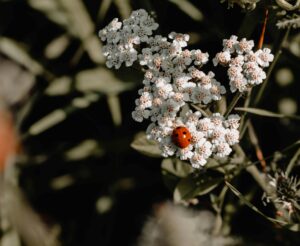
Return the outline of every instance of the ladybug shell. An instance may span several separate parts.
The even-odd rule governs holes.
[[[184,148],[188,147],[191,142],[191,138],[192,138],[190,131],[185,127],[181,126],[176,128],[175,128],[172,133],[172,141],[174,144],[180,148]]]

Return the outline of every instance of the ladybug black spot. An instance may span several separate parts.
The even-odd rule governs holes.
[[[176,137],[180,136],[176,133],[175,136]]]
[[[183,134],[187,134],[187,132],[185,131],[183,131]]]

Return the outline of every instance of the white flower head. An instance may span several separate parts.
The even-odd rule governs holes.
[[[243,54],[248,53],[252,50],[254,46],[254,42],[253,40],[249,40],[249,41],[245,38],[243,38],[243,39],[239,41],[239,42],[235,44],[235,49],[238,55],[239,54]]]
[[[172,41],[176,44],[177,44],[181,47],[186,47],[187,45],[188,40],[189,42],[189,36],[188,34],[184,34],[173,32],[172,32],[167,36],[171,39],[175,41]]]
[[[197,66],[201,66],[207,63],[208,61],[209,55],[206,51],[206,53],[204,53],[199,49],[197,50],[193,50],[191,51],[193,60],[194,60],[194,65]]]
[[[267,48],[265,48],[263,49],[261,51],[261,49],[256,52],[257,60],[258,64],[262,67],[268,67],[270,64],[274,59],[274,55],[272,53],[271,55],[271,50]]]
[[[215,59],[214,57],[213,62],[214,66],[217,66],[219,64],[225,66],[227,66],[231,60],[230,50],[229,52],[229,50],[225,50],[225,51],[220,52],[216,54]]]
[[[233,35],[228,39],[224,39],[223,42],[224,51],[229,51],[231,53],[235,52],[235,46],[238,42],[238,37],[234,35]]]

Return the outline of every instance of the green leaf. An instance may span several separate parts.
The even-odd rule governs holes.
[[[145,133],[141,133],[137,135],[134,140],[131,144],[131,147],[141,153],[147,156],[154,157],[162,157],[161,155],[161,151],[158,146],[157,143],[151,140],[148,140]]]
[[[54,59],[59,57],[66,49],[70,43],[71,40],[70,39],[69,35],[65,34],[64,34],[57,37],[51,41],[50,42],[46,47],[44,52],[46,57],[50,59]]]
[[[193,169],[190,164],[187,163],[182,161],[177,158],[167,158],[163,160],[161,165],[162,171],[163,180],[167,188],[173,193],[176,186],[180,180],[180,179],[185,177],[189,175],[189,174],[193,172]]]
[[[81,72],[76,75],[76,89],[77,89],[82,92],[87,92],[94,91],[101,92],[105,94],[111,94],[115,95],[119,93],[132,88],[134,84],[132,83],[126,83],[119,79],[109,70],[105,68],[99,67],[94,69],[85,70]]]
[[[208,170],[208,171],[198,174],[193,173],[188,176],[185,178],[181,179],[181,180],[177,185],[175,189],[173,197],[175,202],[179,202],[183,200],[188,200],[194,198],[194,197],[204,195],[208,193],[214,189],[223,181],[223,177],[219,172],[213,171]]]
[[[300,116],[292,115],[288,115],[276,113],[267,110],[256,108],[250,108],[236,107],[235,110],[240,111],[247,112],[253,114],[267,117],[284,118],[289,118],[297,120],[300,120]]]
[[[115,95],[108,95],[107,100],[108,105],[110,110],[113,122],[115,126],[120,126],[122,122],[121,104],[120,101],[119,97]]]
[[[202,21],[203,19],[203,15],[201,11],[195,6],[187,0],[168,0],[171,2],[176,5],[177,5],[177,7],[189,16],[196,21]]]
[[[59,124],[65,120],[69,116],[81,109],[85,108],[89,106],[100,99],[100,96],[95,94],[87,94],[87,95],[73,99],[71,103],[65,107],[61,109],[57,109],[51,112],[47,115],[43,117],[33,124],[31,126],[28,131],[22,138],[26,138],[30,136],[34,136],[38,135]]]
[[[64,76],[63,77],[57,78],[52,81],[51,81],[50,85],[46,88],[45,93],[46,95],[53,96],[59,96],[68,94],[70,92],[71,88],[72,79],[70,77]]]
[[[192,173],[193,169],[191,166],[191,165],[176,158],[170,159],[172,158],[167,158],[163,160],[161,166],[162,170],[171,174],[178,177],[183,178],[187,176],[191,173]]]
[[[70,35],[79,39],[82,41],[82,45],[88,54],[92,61],[98,64],[104,64],[105,59],[104,58],[101,51],[101,44],[99,39],[95,33],[95,26],[82,0],[42,0],[44,1],[36,0],[28,0],[31,7],[32,7],[44,13],[49,19],[58,24],[64,27]]]
[[[120,14],[123,19],[128,18],[130,15],[132,11],[132,9],[130,5],[130,1],[128,0],[114,0],[114,2],[117,7]]]
[[[103,155],[104,154],[104,150],[101,147],[98,142],[92,139],[86,139],[64,153],[64,158],[68,161],[73,161],[82,160],[93,156],[94,157],[98,157]]]
[[[114,0],[104,0],[100,3],[102,4],[100,5],[97,17],[97,20],[101,20],[102,21],[105,17],[113,1]]]
[[[1,37],[0,40],[0,51],[8,57],[16,62],[21,65],[22,65],[35,75],[40,75],[42,74],[44,70],[43,66],[36,61],[31,57],[30,56],[24,47],[19,43],[11,39],[3,37]]]

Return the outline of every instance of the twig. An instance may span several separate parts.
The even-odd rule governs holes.
[[[242,95],[239,91],[238,93],[236,93],[230,104],[227,109],[224,116],[225,118],[228,117],[228,116],[231,112],[238,102],[240,98]]]

